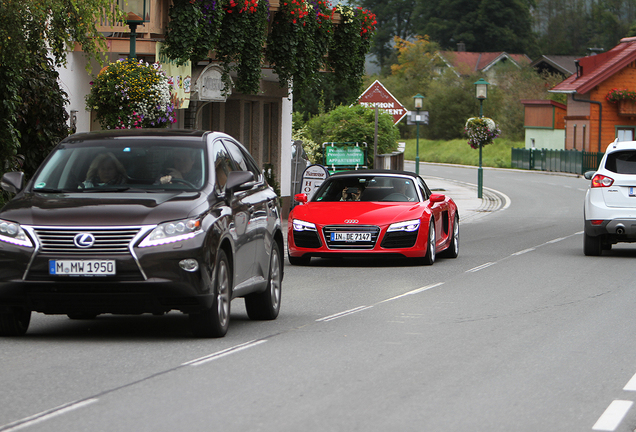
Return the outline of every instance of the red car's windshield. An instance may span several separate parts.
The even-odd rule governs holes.
[[[327,180],[314,197],[312,201],[323,202],[350,201],[363,201],[368,202],[372,201],[399,202],[418,201],[418,197],[413,180],[407,177],[387,176],[346,176],[348,177],[333,178]]]

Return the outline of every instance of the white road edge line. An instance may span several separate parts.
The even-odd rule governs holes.
[[[73,402],[51,409],[0,427],[0,431],[6,432],[15,431],[37,424],[66,413],[89,405],[98,401],[95,397],[87,400]]]
[[[405,293],[382,301],[378,304],[391,301],[402,298],[406,296],[417,294],[431,289],[440,286],[444,284],[445,283],[441,282],[438,283],[419,288]]]
[[[264,339],[262,340],[257,340],[251,341],[232,347],[220,351],[206,356],[183,363],[181,366],[197,366],[220,358],[228,355],[262,344],[268,341]]]
[[[359,312],[372,308],[374,306],[361,306],[356,308],[345,311],[325,317],[317,319],[316,321],[319,322],[327,322],[333,320]]]
[[[476,272],[486,268],[495,264],[494,262],[490,262],[486,263],[471,269],[466,271],[466,273],[472,272]]]
[[[608,407],[595,424],[592,429],[598,431],[614,431],[621,422],[633,404],[633,401],[618,400],[614,400]]]

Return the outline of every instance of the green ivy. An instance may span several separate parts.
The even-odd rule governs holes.
[[[190,61],[194,63],[207,58],[210,51],[214,50],[220,34],[221,24],[225,13],[220,0],[174,0],[169,12],[170,20],[168,26],[163,53],[180,65]]]
[[[376,23],[375,15],[366,10],[343,5],[338,5],[337,10],[342,15],[342,23],[336,27],[333,43],[329,51],[329,62],[335,76],[335,81],[345,83],[352,88],[361,88],[365,67],[366,54],[369,50]]]
[[[233,0],[229,0],[225,7],[225,14],[221,27],[221,33],[223,37],[219,38],[216,48],[216,56],[221,62],[223,69],[223,79],[227,89],[230,84],[229,75],[231,71],[237,71],[237,79],[234,86],[239,92],[249,94],[257,94],[260,90],[261,71],[263,60],[263,49],[266,39],[269,5],[266,0],[239,0],[239,4]]]
[[[279,77],[281,86],[293,84],[295,90],[318,87],[320,78],[320,70],[326,69],[326,56],[333,37],[333,10],[328,5],[326,1],[318,0],[312,0],[308,2],[301,0],[291,0],[282,2],[280,10],[274,16],[272,30],[268,38],[266,57]]]

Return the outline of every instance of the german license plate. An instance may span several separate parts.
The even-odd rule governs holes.
[[[108,275],[115,275],[116,273],[114,260],[49,260],[49,275],[76,275],[85,276]]]
[[[331,241],[359,242],[367,242],[371,241],[371,233],[342,232],[331,232]]]
[[[629,187],[629,196],[632,197],[636,197],[636,188],[634,187]]]

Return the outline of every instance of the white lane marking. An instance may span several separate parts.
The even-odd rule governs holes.
[[[557,238],[549,241],[545,243],[548,244],[553,244],[561,241],[567,238],[565,237],[560,237],[562,238]]]
[[[636,374],[635,374],[624,387],[623,390],[628,391],[636,391]]]
[[[484,269],[495,264],[494,262],[489,262],[479,266],[466,271],[466,273],[472,272],[476,272]]]
[[[536,249],[535,247],[531,247],[531,248],[526,249],[512,254],[512,256],[517,256],[530,252],[535,251]]]
[[[346,316],[372,308],[374,306],[361,306],[356,308],[341,312],[336,314],[321,318],[316,320],[318,322],[326,322],[340,318]]]
[[[182,366],[197,366],[223,357],[232,354],[261,344],[267,342],[267,340],[257,340],[255,341],[251,341],[232,347],[220,351],[206,356],[183,363]]]
[[[633,401],[618,400],[614,400],[608,407],[595,424],[592,429],[600,431],[614,431],[621,422],[633,404]]]
[[[403,297],[420,293],[431,289],[439,286],[443,285],[443,282],[439,282],[441,283],[438,283],[419,288],[408,292],[388,299],[381,301],[379,304],[386,302],[392,301]]]
[[[72,411],[89,405],[98,401],[95,397],[87,400],[73,402],[51,409],[0,427],[0,431],[6,432],[19,430],[45,421]]]

